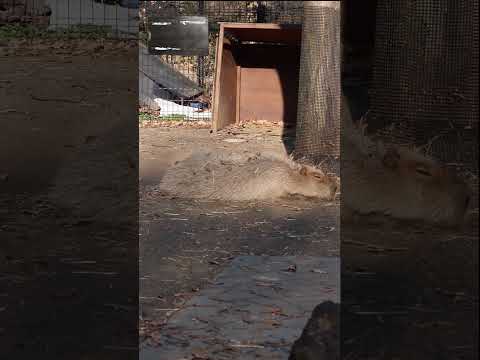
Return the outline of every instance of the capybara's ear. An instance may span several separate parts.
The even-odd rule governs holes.
[[[304,176],[306,176],[308,174],[308,170],[306,166],[301,166],[300,170],[300,174]]]
[[[393,148],[388,148],[385,152],[384,156],[383,157],[383,164],[388,168],[393,169],[397,169],[400,158],[400,154],[399,154],[397,149]]]

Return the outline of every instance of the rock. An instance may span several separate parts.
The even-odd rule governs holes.
[[[330,301],[326,301],[316,306],[299,339],[293,344],[289,360],[335,360],[340,359],[339,342],[339,321],[340,305]]]

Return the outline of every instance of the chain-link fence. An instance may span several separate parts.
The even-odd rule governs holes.
[[[136,38],[138,34],[138,13],[139,1],[129,0],[0,0],[0,26],[4,28],[3,31],[10,31],[25,32],[25,27],[29,29],[28,33],[39,35],[38,30],[54,35],[61,33],[67,34],[80,33],[97,34],[111,38]]]
[[[211,109],[215,64],[216,41],[220,22],[267,23],[300,24],[302,20],[302,2],[290,1],[140,1],[140,37],[143,41],[147,36],[149,22],[158,17],[195,16],[204,16],[208,18],[209,24],[209,56],[148,55],[146,47],[141,45],[139,64],[139,87],[141,112],[155,112],[157,118],[165,120],[195,120],[202,119],[211,120],[212,113]]]

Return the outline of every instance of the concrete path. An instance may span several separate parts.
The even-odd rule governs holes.
[[[232,264],[219,276],[211,287],[203,290],[182,309],[172,317],[166,327],[162,329],[160,337],[156,343],[144,344],[139,358],[143,360],[220,359],[244,360],[255,359],[287,359],[292,343],[298,338],[314,307],[319,303],[326,300],[339,301],[339,282],[340,270],[338,257],[282,257],[240,256],[233,260]]]

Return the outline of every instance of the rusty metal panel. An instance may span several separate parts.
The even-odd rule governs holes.
[[[232,123],[256,120],[263,120],[293,124],[296,122],[298,86],[298,78],[300,58],[301,27],[272,24],[222,24],[219,40],[223,44],[217,48],[217,65],[216,74],[217,78],[214,101],[214,129],[218,130]],[[244,44],[245,41],[254,43]]]
[[[296,45],[300,43],[302,34],[302,28],[300,25],[290,24],[245,24],[239,23],[241,24],[224,24],[224,28],[236,38],[240,41],[245,41],[268,42]]]
[[[215,74],[215,82],[213,108],[213,121],[212,126],[214,130],[219,130],[230,124],[235,123],[237,106],[236,102],[237,96],[237,65],[232,50],[232,45],[228,39],[224,37],[224,28],[222,23],[220,30],[219,37],[217,43],[217,54]]]
[[[242,45],[238,52],[238,62],[241,67],[241,88],[239,121],[262,120],[294,124],[296,120],[298,88],[298,79],[300,55],[300,46],[295,46]]]
[[[235,123],[236,116],[237,80],[237,67],[232,51],[232,46],[229,44],[224,44],[221,65],[220,79],[221,85],[219,95],[218,119],[222,127],[226,125]]]
[[[239,117],[240,122],[246,122],[254,120],[279,121],[284,119],[284,101],[281,80],[277,70],[275,69],[251,68],[242,68],[241,77],[241,85],[240,104],[239,108],[240,112]]]

